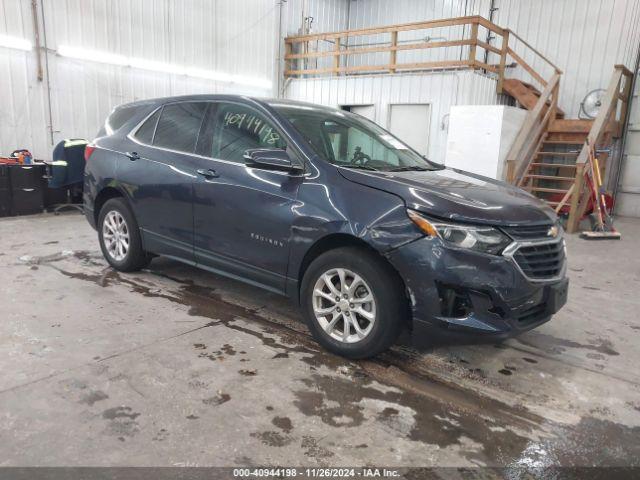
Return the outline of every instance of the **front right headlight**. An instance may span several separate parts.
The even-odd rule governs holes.
[[[454,247],[467,249],[488,254],[499,255],[513,241],[498,229],[488,226],[478,226],[444,222],[440,220],[430,219],[419,213],[413,210],[407,210],[409,218],[427,235],[432,237],[437,236],[447,244]]]

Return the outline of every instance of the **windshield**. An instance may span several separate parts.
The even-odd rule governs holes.
[[[313,148],[318,155],[330,163],[344,167],[385,171],[436,170],[442,167],[427,160],[401,141],[374,123],[364,118],[347,112],[326,110],[292,105],[271,105],[288,119]]]

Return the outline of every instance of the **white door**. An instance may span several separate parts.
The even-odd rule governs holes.
[[[429,143],[430,117],[430,104],[393,104],[389,106],[389,131],[420,153],[424,155],[428,155]]]
[[[349,112],[360,115],[372,121],[375,121],[375,105],[355,105],[349,107]]]

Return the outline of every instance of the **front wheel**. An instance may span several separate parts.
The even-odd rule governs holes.
[[[120,198],[113,198],[105,202],[100,212],[98,222],[99,243],[104,257],[112,267],[120,271],[129,272],[140,270],[148,265],[151,258],[142,248],[142,242],[138,225],[134,216],[124,199]]]
[[[337,354],[354,359],[370,357],[385,350],[394,343],[398,336],[407,310],[401,281],[391,267],[373,253],[361,248],[347,247],[330,251],[320,256],[312,262],[304,276],[301,289],[301,298],[307,323],[316,340],[327,349]]]

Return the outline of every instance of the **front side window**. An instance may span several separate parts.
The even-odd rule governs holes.
[[[321,158],[333,164],[345,167],[386,171],[421,170],[432,170],[443,168],[427,160],[395,137],[374,123],[359,116],[343,112],[320,108],[298,107],[289,104],[281,106],[273,105],[279,112],[287,118]]]
[[[369,164],[373,166],[381,161],[385,166],[396,167],[400,166],[399,151],[404,148],[388,148],[383,141],[390,142],[391,138],[382,139],[378,136],[374,136],[362,129],[347,123],[324,120],[321,129],[329,139],[331,153],[336,164]]]
[[[270,121],[266,119],[263,115],[251,108],[243,105],[227,103],[218,103],[216,107],[211,109],[205,128],[198,146],[198,154],[233,162],[244,163],[244,154],[246,150],[260,148],[276,148],[283,149],[287,147],[283,137]]]
[[[205,111],[207,107],[208,103],[204,102],[183,102],[179,103],[169,104],[163,107],[155,132],[153,140],[153,145],[155,146],[188,153],[193,153],[195,148]]]

